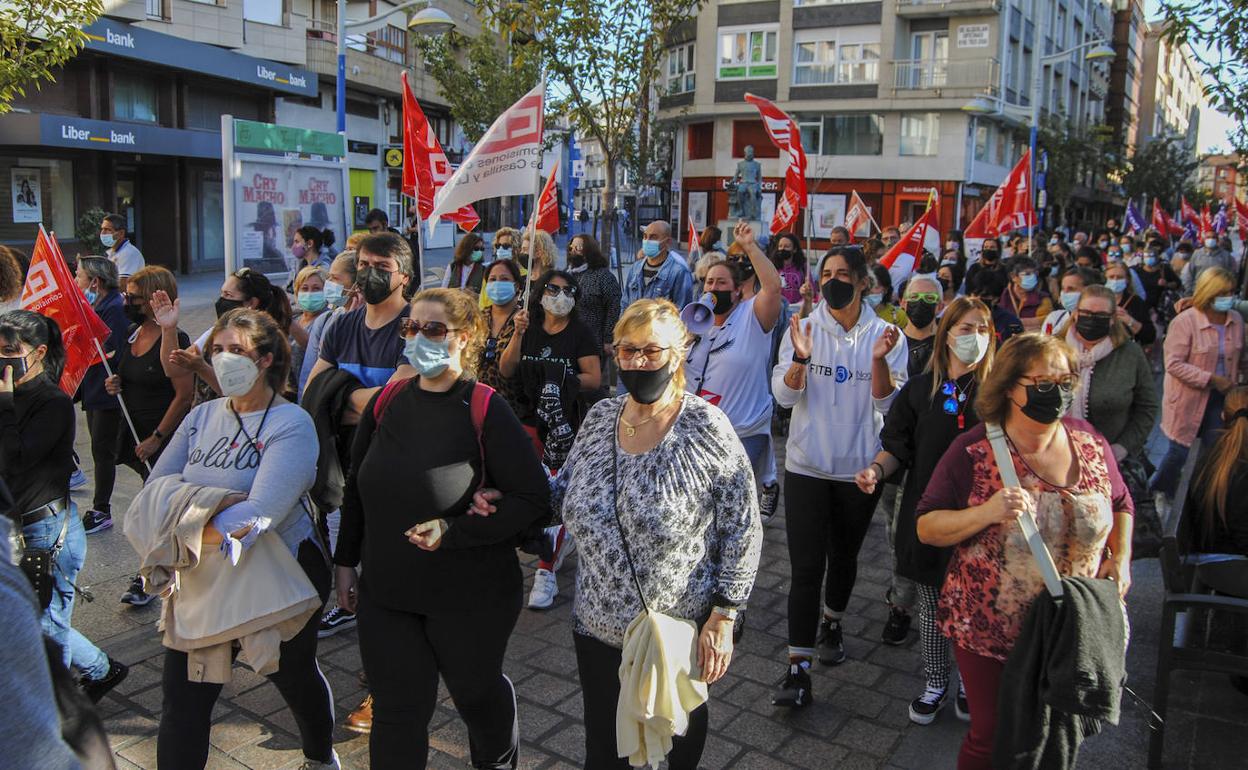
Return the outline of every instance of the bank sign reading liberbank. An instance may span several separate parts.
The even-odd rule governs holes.
[[[151,63],[303,96],[317,96],[317,77],[310,71],[248,56],[210,45],[186,40],[136,27],[110,19],[101,19],[83,29],[87,37],[86,48],[98,52]]]

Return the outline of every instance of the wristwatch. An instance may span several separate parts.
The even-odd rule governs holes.
[[[165,436],[158,428],[153,430],[153,436],[160,440],[164,440]]]
[[[808,365],[810,362],[810,356],[800,357],[793,353],[792,359],[793,363],[804,365]]]
[[[735,621],[739,611],[735,608],[730,608],[718,606],[713,606],[713,613],[718,614],[726,618],[730,621]]]

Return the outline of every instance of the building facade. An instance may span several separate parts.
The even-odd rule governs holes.
[[[1042,120],[1056,114],[1080,128],[1103,122],[1109,67],[1069,56],[1045,63],[1038,84],[1034,78],[1041,57],[1112,35],[1107,0],[884,0],[880,2],[842,2],[822,0],[716,1],[706,4],[698,16],[677,26],[669,37],[660,118],[676,122],[675,172],[679,211],[691,214],[699,226],[726,221],[729,208],[727,187],[747,145],[753,146],[764,172],[764,221],[769,218],[785,172],[754,108],[742,100],[747,92],[771,99],[798,121],[808,161],[809,220],[800,223],[819,242],[842,221],[848,194],[857,190],[881,226],[913,222],[924,210],[933,187],[939,192],[941,230],[953,230],[969,222],[1025,151],[1033,91],[1039,91]],[[974,115],[964,109],[973,99],[997,104],[998,114]]]
[[[82,251],[73,234],[81,218],[94,208],[126,215],[130,233],[148,261],[183,273],[219,270],[224,265],[223,198],[220,127],[222,115],[331,131],[335,130],[336,4],[330,0],[131,0],[113,6],[89,28],[86,48],[57,74],[56,82],[29,91],[0,122],[0,175],[8,183],[33,182],[32,197],[39,205],[16,212],[13,194],[0,201],[0,243],[30,248],[40,222],[56,233],[68,256]],[[403,219],[397,191],[401,161],[385,151],[401,143],[400,72],[417,64],[400,13],[390,24],[375,32],[348,37],[347,127],[352,198],[369,207],[386,209],[394,221]],[[417,65],[412,87],[454,162],[465,146],[432,79]],[[480,31],[466,0],[445,0],[440,3],[467,35]],[[362,19],[394,7],[376,0],[348,5],[350,19]]]
[[[1248,157],[1231,154],[1209,154],[1202,157],[1196,173],[1198,189],[1209,194],[1213,200],[1215,210],[1218,202],[1223,202],[1232,197],[1236,197],[1242,201],[1248,201]]]
[[[1147,26],[1141,0],[1113,0],[1113,44],[1116,54],[1111,66],[1109,90],[1105,109],[1106,123],[1112,129],[1114,141],[1129,149],[1137,147],[1140,130],[1140,114],[1144,88],[1143,76]]]
[[[1192,157],[1196,156],[1200,110],[1204,102],[1200,73],[1187,44],[1175,46],[1164,38],[1164,26],[1158,21],[1147,26],[1144,53],[1138,141],[1141,147],[1156,137],[1180,137]]]

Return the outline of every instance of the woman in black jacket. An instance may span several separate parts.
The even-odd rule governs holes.
[[[11,515],[27,549],[52,549],[56,551],[50,577],[52,582],[51,599],[41,615],[44,633],[62,647],[65,666],[74,665],[82,674],[82,687],[95,702],[127,676],[127,666],[110,658],[70,625],[77,590],[74,582],[85,561],[86,536],[75,506],[69,496],[69,479],[74,467],[73,455],[75,419],[72,401],[58,386],[65,362],[65,352],[58,324],[50,318],[25,310],[14,310],[0,315],[0,477],[10,489],[14,503]]]
[[[915,509],[940,459],[955,438],[979,422],[973,409],[977,387],[991,367],[995,345],[990,309],[979,299],[960,297],[946,309],[937,329],[932,357],[926,371],[907,381],[890,407],[881,435],[882,448],[870,465],[857,474],[855,481],[863,493],[873,493],[877,485],[903,467],[908,469],[895,525],[896,573],[915,582],[920,605],[919,622],[926,681],[924,693],[911,702],[909,713],[913,723],[929,725],[947,702],[951,660],[948,643],[936,626],[936,609],[950,550],[923,545],[917,539]],[[960,719],[970,718],[961,685],[954,705]]]
[[[419,292],[400,328],[406,340],[405,355],[420,375],[380,390],[367,407],[356,430],[335,558],[340,606],[358,612],[361,654],[374,700],[369,752],[373,769],[424,767],[428,751],[428,724],[433,715],[440,674],[468,728],[473,766],[489,768],[513,767],[518,752],[514,687],[501,670],[506,646],[522,605],[522,577],[515,550],[518,535],[548,512],[548,484],[528,436],[505,401],[470,377],[486,332],[475,299],[457,289],[433,289]],[[473,494],[486,478],[506,496],[490,517],[466,516]],[[364,554],[362,576],[354,571]]]

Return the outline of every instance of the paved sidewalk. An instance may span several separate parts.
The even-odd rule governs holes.
[[[890,571],[882,515],[876,518],[861,554],[858,582],[845,623],[848,662],[835,668],[815,666],[813,705],[799,712],[781,711],[770,706],[770,693],[784,669],[788,572],[782,512],[767,528],[762,563],[746,620],[747,630],[726,679],[712,688],[711,729],[703,761],[704,768],[953,768],[964,727],[947,708],[931,727],[910,724],[906,704],[923,690],[917,637],[899,649],[879,643],[887,611],[883,598]],[[90,537],[82,583],[91,587],[97,598],[76,608],[75,625],[112,655],[133,666],[129,679],[101,703],[119,768],[155,768],[156,732],[162,705],[160,678],[163,653],[155,627],[158,604],[136,610],[117,603],[136,565],[133,553],[117,528]],[[509,647],[505,669],[518,688],[523,742],[522,768],[573,768],[583,763],[581,701],[572,646],[570,613],[576,558],[572,556],[560,575],[561,594],[554,608],[542,613],[523,611]],[[246,669],[238,668],[215,709],[209,768],[296,768],[302,760],[295,724],[274,687]],[[1248,748],[1248,700],[1231,689],[1225,678],[1175,675],[1166,767],[1203,768],[1242,767]],[[1130,603],[1132,642],[1128,657],[1130,684],[1145,700],[1152,697],[1161,577],[1155,560],[1136,563]],[[1097,769],[1145,767],[1148,730],[1145,710],[1124,698],[1122,725],[1087,741],[1080,765]],[[364,695],[356,675],[362,669],[354,630],[321,641],[319,657],[342,718]],[[431,730],[431,768],[466,767],[467,735],[443,688]],[[185,330],[193,336],[208,325],[219,278],[203,276],[183,281]],[[367,768],[367,739],[338,729],[334,738],[345,767]],[[122,468],[113,504],[119,522],[138,487],[137,476]],[[79,422],[79,454],[89,459],[85,427]],[[90,486],[74,494],[81,508],[90,503]],[[526,586],[534,564],[526,563]]]

